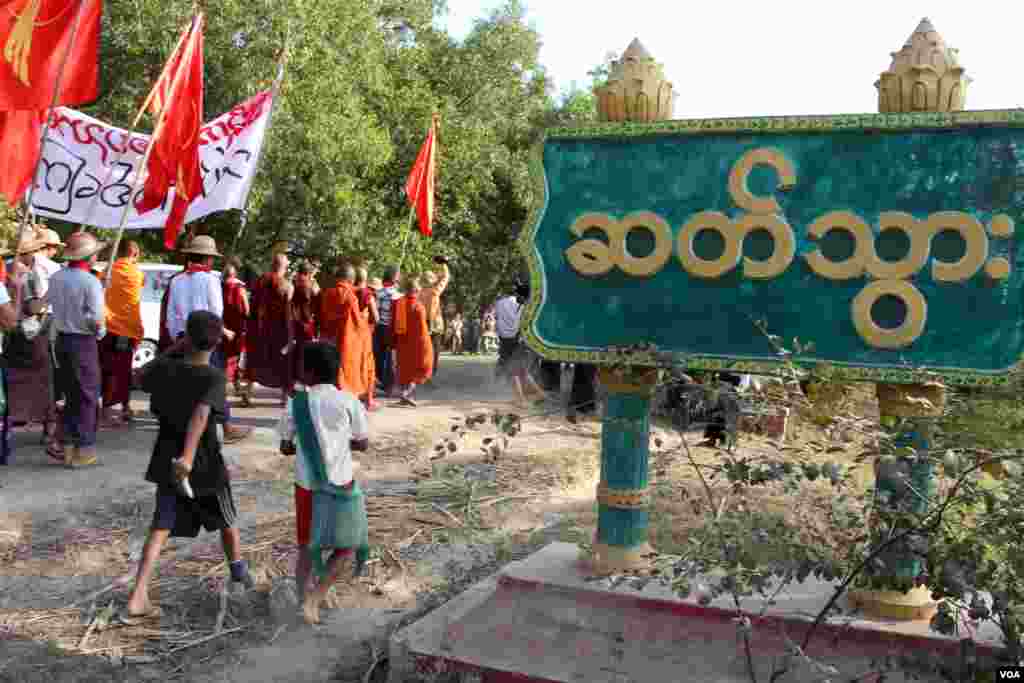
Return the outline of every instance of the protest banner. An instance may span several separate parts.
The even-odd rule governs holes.
[[[33,209],[37,215],[101,228],[118,228],[133,187],[138,187],[125,226],[129,230],[164,228],[175,194],[170,193],[162,206],[140,216],[134,207],[141,196],[143,185],[135,183],[135,173],[150,141],[150,136],[137,134],[130,137],[128,131],[114,127],[72,109],[60,107],[51,122],[36,177],[36,188],[32,199]],[[267,128],[273,93],[269,89],[256,95],[201,128],[200,155],[203,184],[202,194],[189,206],[185,222],[192,222],[219,211],[243,208],[257,170],[257,164]]]

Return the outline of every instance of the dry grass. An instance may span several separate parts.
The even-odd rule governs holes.
[[[227,573],[219,537],[190,548],[187,557],[179,559],[166,556],[151,587],[150,599],[163,607],[164,614],[150,623],[130,627],[118,624],[93,629],[82,646],[91,618],[89,605],[37,610],[0,610],[0,639],[14,637],[49,643],[56,653],[140,655],[157,651],[165,651],[213,633]],[[407,607],[412,605],[421,580],[411,575],[398,556],[399,549],[433,526],[416,520],[415,505],[405,499],[378,497],[367,499],[371,541],[376,557],[371,556],[366,575],[357,579],[342,577],[328,596],[326,607]],[[266,596],[276,579],[294,575],[296,556],[294,513],[264,514],[250,531],[243,533],[242,553],[257,583],[256,592],[241,602],[233,600],[225,628],[266,614]],[[113,531],[72,536],[62,556],[39,557],[38,548],[30,559],[16,562],[6,570],[17,574],[49,568],[49,575],[108,574],[115,587],[98,598],[98,609],[110,603],[124,604],[130,580],[116,581],[118,576],[128,579],[134,568],[127,560],[127,530]],[[102,572],[88,571],[100,557],[108,558]]]
[[[592,530],[596,522],[594,493],[599,477],[600,423],[593,420],[570,426],[560,417],[523,421],[523,432],[512,441],[510,448],[497,462],[497,483],[501,492],[530,496],[482,514],[485,526],[500,526],[519,539],[522,532],[544,527],[544,513],[561,512],[562,540],[574,541],[580,537],[580,529]],[[878,448],[873,434],[878,412],[871,387],[853,386],[841,395],[830,423],[820,419],[820,412],[793,411],[786,440],[741,433],[735,456],[760,456],[792,462],[836,463],[853,469],[857,489],[866,490],[874,484],[870,465],[858,464],[857,458]],[[652,442],[658,438],[664,445],[659,449],[652,444],[650,458],[652,544],[663,552],[672,552],[687,542],[688,532],[705,523],[707,511],[704,492],[675,431],[658,426],[652,427]],[[801,531],[806,543],[841,545],[849,540],[836,534],[825,516],[835,496],[835,490],[824,481],[805,484],[799,497],[785,493],[780,485],[761,486],[743,498],[747,508],[782,514]],[[494,435],[487,430],[471,433],[460,443],[458,453],[445,459],[462,463],[485,461],[479,447],[483,438]],[[696,463],[707,465],[722,464],[725,454],[717,449],[695,446],[699,439],[691,434],[688,439]],[[726,485],[715,485],[716,495],[726,493]]]
[[[28,522],[24,521],[18,531],[10,530],[0,538],[0,576],[43,576],[48,577],[97,575],[118,576],[129,569],[128,550],[129,529],[74,529],[66,531],[61,539],[45,544],[33,544]]]

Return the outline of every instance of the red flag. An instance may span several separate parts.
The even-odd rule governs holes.
[[[0,162],[0,192],[9,206],[14,206],[19,202],[31,183],[40,157],[40,141],[43,124],[46,118],[46,111],[12,111],[0,113]]]
[[[435,116],[425,141],[420,150],[406,183],[406,193],[410,206],[415,206],[418,215],[420,230],[423,235],[432,236],[432,225],[434,209],[434,188],[436,153],[435,147],[436,125],[437,120]]]
[[[158,117],[169,99],[174,76],[177,72],[184,54],[187,40],[192,33],[187,29],[179,38],[178,42],[163,69],[148,97],[145,107],[151,114]]]
[[[57,98],[57,105],[79,105],[93,101],[98,97],[100,23],[102,12],[102,0],[10,0],[0,5],[0,111],[49,109],[53,99],[53,89],[63,64],[66,68],[60,79],[61,91]],[[77,35],[74,30],[80,6]],[[72,38],[71,53],[67,53]]]
[[[159,102],[163,118],[150,142],[153,146],[147,166],[148,175],[136,210],[142,214],[159,207],[163,204],[171,187],[174,186],[174,201],[164,231],[165,247],[173,249],[191,203],[203,190],[199,156],[200,131],[203,124],[203,14],[198,14],[191,25],[179,51],[172,55],[166,74],[168,78],[161,78],[156,85],[157,92],[152,104]]]

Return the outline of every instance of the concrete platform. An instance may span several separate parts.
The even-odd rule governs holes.
[[[735,621],[736,613],[720,600],[706,607],[673,596],[667,588],[651,584],[642,591],[620,587],[612,591],[587,580],[575,544],[554,543],[475,586],[441,608],[396,634],[391,643],[392,683],[448,671],[472,673],[485,683],[533,681],[604,683],[656,682],[745,683],[748,679],[745,656]],[[903,623],[835,618],[820,626],[807,653],[839,670],[836,680],[848,680],[872,671],[872,660],[902,653],[927,660],[955,662],[960,651],[960,641],[931,633],[926,622]],[[759,678],[766,681],[774,658],[785,655],[787,639],[799,643],[816,614],[832,594],[832,584],[810,581],[779,594],[776,604],[759,617],[760,601],[749,600],[748,611],[752,624],[752,654]],[[988,631],[977,634],[979,660],[994,655],[997,634]],[[822,677],[807,665],[795,666],[786,681],[819,681]],[[897,674],[886,679],[891,683],[905,680]],[[917,680],[943,680],[925,675]]]

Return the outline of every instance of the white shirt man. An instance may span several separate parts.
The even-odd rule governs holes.
[[[498,300],[495,307],[496,332],[499,338],[509,339],[517,336],[519,332],[520,316],[522,307],[519,303],[515,295],[509,295]]]
[[[171,339],[177,341],[184,335],[189,315],[196,311],[206,311],[223,318],[223,297],[221,279],[210,271],[215,257],[220,257],[213,239],[207,236],[195,236],[187,249],[182,250],[189,257],[186,271],[177,275],[171,280],[168,292],[167,319],[166,326]],[[250,435],[252,430],[232,423],[230,404],[225,410],[224,443],[234,443]],[[223,355],[217,350],[210,361],[213,366],[223,370]],[[225,329],[225,336],[231,333]]]
[[[401,293],[393,283],[388,286],[382,287],[377,295],[377,302],[379,319],[378,325],[390,328],[393,302],[401,297]]]
[[[211,272],[207,271],[186,272],[171,281],[168,298],[167,321],[168,331],[172,339],[177,339],[185,333],[187,319],[193,311],[207,311],[219,316],[223,317],[223,298],[221,280]]]
[[[45,282],[51,277],[61,270],[61,266],[43,253],[38,253],[35,258],[35,262],[33,268]]]

